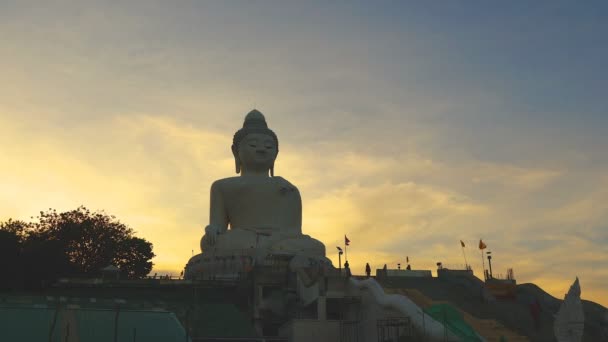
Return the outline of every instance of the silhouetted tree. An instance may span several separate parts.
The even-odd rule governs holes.
[[[153,256],[151,243],[143,239],[135,237],[132,237],[122,241],[114,258],[114,264],[121,269],[121,273],[130,278],[140,278],[146,276],[152,269],[151,255]]]
[[[10,288],[16,286],[20,277],[19,271],[20,267],[20,243],[18,235],[14,232],[0,229],[0,269],[4,276],[0,277],[0,288]]]
[[[11,233],[13,235],[17,238],[19,242],[23,242],[27,237],[28,230],[31,226],[31,224],[20,220],[13,220],[9,218],[7,222],[0,222],[0,231]]]
[[[143,239],[135,237],[133,230],[110,215],[103,212],[93,212],[82,206],[74,210],[60,213],[52,209],[46,212],[40,212],[36,222],[28,223],[10,220],[0,224],[0,250],[4,250],[2,246],[6,245],[6,251],[0,255],[8,254],[1,260],[9,260],[17,255],[19,267],[23,270],[23,278],[27,284],[45,284],[59,277],[89,277],[98,276],[102,268],[112,264],[120,268],[125,276],[132,278],[139,278],[148,274],[153,266],[151,260],[154,256],[151,243]]]
[[[149,260],[154,257],[151,244],[143,239],[135,238],[133,230],[115,218],[103,212],[93,212],[82,206],[75,210],[59,213],[54,210],[40,213],[39,222],[34,224],[34,234],[48,240],[57,240],[61,242],[75,275],[82,275],[91,276],[98,275],[101,269],[111,264],[120,267],[126,267],[130,270],[126,274],[132,277],[143,277],[151,270],[152,264]],[[131,240],[141,241],[137,244]]]
[[[71,265],[65,252],[63,243],[58,240],[49,240],[41,237],[35,234],[32,234],[23,242],[20,260],[22,278],[24,287],[33,288],[43,287],[54,282],[58,278],[71,276],[75,274],[73,265]]]

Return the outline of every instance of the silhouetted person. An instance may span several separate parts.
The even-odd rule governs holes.
[[[344,268],[346,273],[346,276],[349,277],[351,276],[351,270],[350,270],[348,261],[346,260],[344,264]]]
[[[367,278],[369,278],[371,274],[371,268],[369,264],[370,263],[366,263],[365,271],[366,273]]]
[[[411,266],[408,264],[406,268],[406,270],[411,270]]]

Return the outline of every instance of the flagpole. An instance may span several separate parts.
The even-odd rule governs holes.
[[[349,261],[348,260],[347,255],[347,247],[349,245],[347,245],[345,240],[345,247],[344,251],[345,255],[345,262]]]
[[[485,264],[483,254],[483,249],[480,249],[482,262],[482,266],[483,270],[484,280],[486,279],[485,272]]]
[[[463,256],[465,261],[465,269],[467,269],[468,263],[467,261],[465,252],[464,247],[461,246],[462,252],[463,252]]]
[[[484,244],[481,238],[479,242],[479,248],[481,253],[483,272],[484,276],[484,280],[487,280],[485,268],[485,264],[483,254],[483,250],[487,247],[485,243]]]

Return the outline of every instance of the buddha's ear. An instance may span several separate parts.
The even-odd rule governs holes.
[[[278,155],[278,151],[277,151],[274,157],[272,164],[270,168],[270,173],[271,177],[274,177],[274,166],[276,159]]]
[[[239,174],[241,171],[241,164],[240,160],[238,156],[238,152],[233,144],[231,149],[235,160],[235,169],[237,174]]]

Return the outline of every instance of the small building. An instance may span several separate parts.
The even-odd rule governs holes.
[[[513,269],[509,268],[507,271],[507,275],[503,279],[502,275],[497,275],[496,277],[491,274],[486,273],[485,287],[489,290],[489,292],[497,298],[504,299],[511,299],[516,298],[517,285],[516,280],[513,273]]]
[[[105,280],[119,280],[120,278],[120,269],[117,267],[113,265],[109,265],[101,270],[102,274],[102,279]]]
[[[437,277],[440,278],[461,277],[467,277],[472,276],[474,275],[473,270],[469,268],[467,269],[454,269],[442,268],[438,268],[437,271]]]
[[[430,278],[432,277],[432,270],[424,270],[390,269],[376,269],[376,278],[380,278],[403,277]]]

